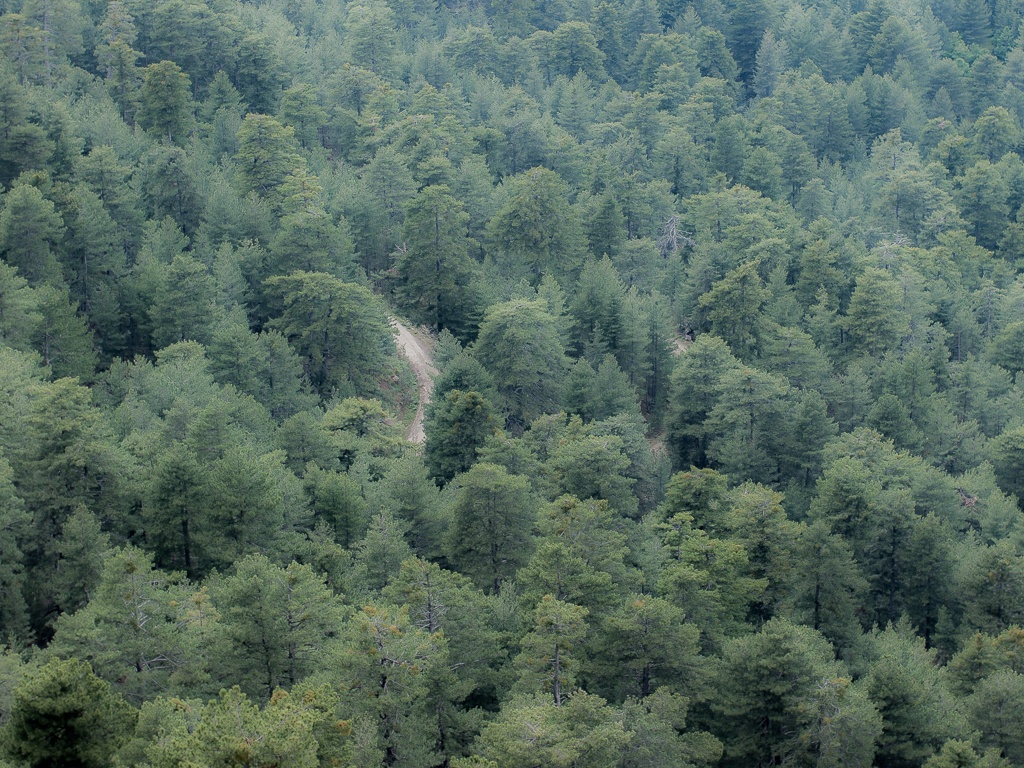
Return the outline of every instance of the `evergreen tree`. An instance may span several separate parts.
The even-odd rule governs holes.
[[[507,421],[512,428],[520,431],[537,416],[557,411],[561,402],[563,377],[568,367],[553,317],[546,312],[547,303],[536,300],[510,302],[493,306],[488,310],[473,349],[475,356],[493,377]]]
[[[717,721],[725,749],[726,763],[738,765],[750,760],[765,765],[798,757],[839,765],[871,765],[874,755],[874,740],[881,733],[882,723],[863,687],[851,682],[841,665],[834,661],[831,646],[814,630],[774,618],[756,634],[730,641],[724,648],[722,665],[715,679],[716,694],[711,706],[721,719]],[[840,700],[845,706],[834,708]]]
[[[479,462],[457,480],[458,490],[452,513],[452,522],[446,545],[450,560],[479,586],[497,594],[503,585],[528,558],[532,547],[530,528],[533,512],[529,483],[525,477],[508,474],[503,467]]]
[[[433,477],[441,483],[446,483],[458,474],[468,471],[477,460],[477,452],[483,445],[486,438],[498,429],[491,404],[475,391],[462,392],[453,388],[445,394],[444,401],[431,408],[431,417],[425,428],[427,436],[424,448],[424,460]]]
[[[4,195],[4,207],[0,215],[0,253],[9,265],[16,268],[34,286],[47,283],[60,286],[61,273],[57,256],[59,246],[65,231],[64,222],[51,201],[45,198],[37,188],[28,184],[20,184]]]
[[[18,274],[18,269],[5,263],[0,263],[0,340],[10,348],[25,351],[31,348],[33,334],[42,317],[38,314],[38,299],[35,291],[29,287],[27,281]]]
[[[162,61],[146,67],[144,80],[140,93],[140,107],[137,114],[139,122],[146,130],[170,143],[183,144],[191,125],[192,118],[190,93],[191,83],[189,78],[174,61]]]
[[[277,207],[282,201],[279,189],[290,172],[304,166],[304,162],[296,150],[293,127],[283,125],[273,117],[257,114],[248,114],[238,131],[238,151],[234,158],[237,171],[236,177],[241,193],[253,192]]]
[[[446,328],[459,338],[470,337],[474,318],[475,303],[471,285],[472,263],[469,258],[469,249],[475,244],[468,237],[466,226],[470,218],[459,201],[451,195],[447,186],[427,186],[406,205],[404,230],[405,246],[397,265],[402,281],[401,293],[403,306],[410,311],[415,321],[429,324],[439,332]]]
[[[727,373],[739,368],[740,363],[731,353],[727,344],[716,336],[702,335],[689,347],[685,356],[674,368],[671,378],[666,428],[669,441],[675,451],[674,464],[684,467],[688,464],[704,466],[707,460],[708,432],[704,425],[720,398],[720,384]]]
[[[726,275],[723,279],[713,285],[711,291],[700,298],[700,305],[708,309],[708,316],[714,333],[724,339],[733,351],[743,359],[749,359],[753,356],[760,333],[760,319],[762,306],[768,295],[758,274],[759,262],[746,262]]]
[[[273,277],[266,281],[269,288],[280,296],[284,307],[283,315],[270,323],[271,328],[294,340],[300,351],[307,378],[316,391],[325,396],[333,390],[356,394],[368,394],[375,391],[374,381],[384,370],[386,347],[392,334],[378,303],[370,292],[361,286],[343,282],[328,274],[297,271],[287,276]]]
[[[309,566],[292,563],[285,568],[273,564],[264,555],[252,555],[237,562],[234,574],[215,581],[211,589],[211,598],[220,611],[220,627],[211,650],[214,669],[219,678],[235,680],[252,696],[267,701],[277,688],[292,689],[316,669],[329,636],[336,632],[342,616],[338,600],[326,586],[322,576],[313,572]]]
[[[542,168],[533,168],[509,179],[506,183],[507,194],[505,203],[488,224],[487,235],[491,249],[529,267],[537,281],[543,272],[550,272],[557,277],[572,276],[581,264],[584,250],[584,241],[578,216],[567,200],[567,188],[563,180],[555,172]]]
[[[562,707],[573,691],[578,663],[573,649],[584,641],[588,630],[588,625],[585,620],[589,613],[586,609],[559,600],[546,594],[534,610],[535,626],[521,641],[522,650],[515,663],[524,672],[519,684],[527,690],[550,690],[556,707]]]
[[[10,756],[31,766],[64,765],[90,768],[108,765],[118,747],[127,740],[136,717],[131,707],[110,690],[109,684],[96,677],[87,663],[72,659],[66,660],[52,659],[32,675],[28,676],[14,692],[14,699],[9,721],[0,732],[3,745]]]
[[[500,765],[512,768],[528,768],[539,763],[554,768],[596,768],[612,764],[627,747],[630,739],[619,713],[602,698],[581,691],[569,697],[562,706],[556,706],[547,693],[516,697],[504,706],[499,717],[487,724],[481,732],[477,748],[489,765]]]
[[[49,369],[53,378],[74,377],[85,383],[92,382],[98,358],[94,349],[94,339],[83,318],[77,315],[66,290],[59,290],[49,286],[42,286],[36,292],[40,320],[35,329],[35,347],[42,357],[44,365]]]
[[[25,563],[19,544],[26,534],[31,518],[24,508],[24,503],[17,495],[13,483],[13,471],[6,458],[0,453],[0,631],[6,637],[23,642],[29,638],[28,610],[23,591],[25,584]]]

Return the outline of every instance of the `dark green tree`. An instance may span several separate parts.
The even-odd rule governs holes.
[[[456,475],[468,471],[476,461],[478,449],[482,447],[487,437],[495,433],[498,427],[491,404],[478,393],[473,391],[464,392],[454,389],[445,393],[443,401],[432,407],[430,419],[425,426],[424,461],[436,481],[446,483]]]
[[[482,588],[494,593],[528,560],[533,546],[531,528],[535,512],[527,478],[508,474],[504,468],[486,463],[478,463],[455,481],[458,488],[446,545],[449,557],[453,564]]]
[[[727,344],[719,337],[707,334],[699,337],[688,349],[685,355],[674,368],[669,385],[669,398],[666,425],[668,440],[674,451],[673,461],[676,466],[684,467],[688,465],[705,466],[707,462],[708,433],[704,425],[720,398],[720,384],[728,372],[739,370],[740,363],[732,354]]]
[[[989,451],[1000,487],[1006,494],[1012,494],[1024,499],[1024,427],[1005,431],[990,444]]]
[[[559,277],[568,277],[574,274],[582,263],[585,243],[578,215],[567,199],[568,191],[566,184],[555,171],[537,167],[506,180],[507,201],[487,225],[487,238],[492,250],[529,267],[538,282],[543,272],[549,271]]]
[[[141,125],[152,134],[170,143],[183,144],[191,127],[193,121],[191,97],[191,81],[178,65],[171,61],[162,61],[146,67],[144,80],[140,93],[140,106],[137,116]]]
[[[377,299],[364,287],[342,281],[328,274],[298,271],[286,276],[273,277],[266,281],[269,289],[278,295],[283,306],[282,315],[268,324],[298,346],[310,385],[325,398],[333,389],[348,394],[369,394],[376,392],[375,381],[384,371],[392,333]]]
[[[872,765],[875,738],[881,733],[882,723],[863,686],[851,682],[844,668],[836,662],[829,643],[812,629],[774,618],[756,634],[730,641],[723,650],[723,662],[715,678],[716,693],[711,706],[718,715],[715,725],[725,747],[725,764],[767,766],[794,759],[805,759],[828,765]]]
[[[97,768],[108,765],[119,746],[127,740],[135,723],[136,713],[118,696],[110,691],[110,685],[94,675],[89,664],[75,659],[52,659],[32,675],[28,676],[15,691],[9,720],[0,733],[1,742],[10,756],[34,768],[60,765],[70,768]]]
[[[471,282],[473,267],[468,250],[476,244],[468,238],[467,226],[470,216],[445,185],[424,187],[405,207],[404,238],[405,249],[399,257],[397,266],[402,281],[400,292],[402,305],[416,322],[429,324],[439,332],[446,328],[458,338],[466,339],[472,335],[475,305]]]
[[[493,377],[500,398],[499,403],[510,426],[518,432],[541,414],[557,412],[561,403],[563,381],[568,365],[558,334],[555,321],[547,311],[547,303],[540,300],[528,301],[513,301],[492,306],[486,314],[473,349],[474,355]]]
[[[24,508],[24,503],[17,495],[13,482],[13,471],[7,460],[0,453],[0,633],[16,641],[27,641],[29,628],[27,604],[23,592],[25,585],[25,565],[19,542],[26,535],[31,518]]]

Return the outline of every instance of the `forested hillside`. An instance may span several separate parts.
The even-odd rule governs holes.
[[[1005,768],[1024,764],[1024,4],[1006,0],[472,0],[0,0],[0,768],[147,766],[546,768],[817,766]],[[438,373],[420,447],[401,439],[417,403],[414,377],[396,350],[390,314],[431,332]]]

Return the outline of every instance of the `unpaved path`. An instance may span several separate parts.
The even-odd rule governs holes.
[[[399,332],[397,344],[408,360],[418,382],[419,402],[414,419],[406,435],[407,440],[417,443],[422,443],[426,440],[423,428],[424,406],[429,403],[434,377],[440,372],[434,367],[432,357],[426,346],[415,333],[394,318],[390,322]]]

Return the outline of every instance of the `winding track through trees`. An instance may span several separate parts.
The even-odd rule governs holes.
[[[396,319],[391,317],[391,323],[398,331],[397,344],[408,360],[418,382],[419,402],[415,417],[406,434],[406,440],[417,443],[422,443],[426,440],[423,428],[424,406],[429,403],[434,378],[439,372],[434,366],[432,355],[416,334]]]

